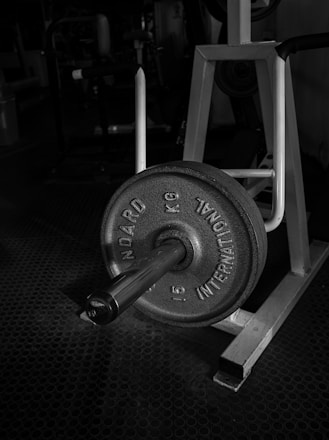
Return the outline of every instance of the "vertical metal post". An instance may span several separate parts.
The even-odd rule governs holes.
[[[195,51],[189,103],[185,141],[183,160],[189,160],[202,162],[203,160],[210,108],[215,67],[215,62],[206,60],[202,55],[198,46]]]
[[[255,60],[256,69],[259,94],[259,98],[261,106],[262,121],[263,123],[266,147],[267,153],[273,153],[273,105],[272,82],[272,72],[270,72],[270,67],[269,63],[272,58],[271,56],[270,60]]]
[[[299,141],[290,65],[289,58],[285,63],[285,142],[286,146],[285,175],[285,208],[291,271],[295,274],[304,276],[309,270],[311,266],[306,213],[301,165]],[[274,76],[275,70],[274,65],[276,57],[267,57],[267,61],[256,61],[257,75],[260,93],[263,120],[266,138],[266,143],[268,152],[273,152],[274,135],[273,134],[274,127],[273,123],[274,117],[273,113],[274,103],[273,91],[275,90],[274,81]],[[267,224],[266,229],[270,228]],[[274,170],[276,166],[274,163]],[[273,199],[275,203],[275,197]]]
[[[246,43],[250,43],[251,39],[251,0],[227,0],[228,26],[228,45],[233,46],[240,45]]]
[[[289,60],[287,60],[286,77],[286,119],[287,123],[286,136],[286,144],[289,145],[286,156],[286,217],[290,259],[291,271],[295,274],[305,276],[311,268],[310,248],[309,244],[305,202],[299,142],[292,80]]]
[[[135,169],[136,173],[143,171],[146,167],[146,84],[144,70],[140,67],[137,72],[135,76],[135,119],[136,123],[135,132]]]

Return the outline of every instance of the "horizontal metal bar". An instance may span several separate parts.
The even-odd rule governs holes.
[[[238,308],[236,311],[223,320],[216,323],[212,325],[212,327],[222,331],[224,331],[233,335],[238,335],[244,328],[253,317],[254,314],[245,310]]]
[[[227,60],[265,60],[273,55],[273,49],[280,43],[271,41],[272,42],[255,42],[248,44],[244,44],[239,46],[217,45],[199,45],[195,48],[201,56],[208,61]]]
[[[223,169],[221,170],[230,176],[236,178],[274,178],[275,173],[273,169]]]
[[[264,179],[254,180],[253,179],[252,183],[248,183],[246,187],[245,188],[251,197],[254,198],[260,193],[267,187],[271,185],[271,179],[265,178]]]

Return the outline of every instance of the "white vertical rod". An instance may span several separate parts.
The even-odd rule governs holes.
[[[268,233],[278,227],[282,220],[284,215],[285,205],[285,61],[278,56],[276,56],[274,60],[273,85],[273,166],[274,170],[272,210],[271,217],[265,223],[265,228]]]
[[[135,132],[135,172],[138,173],[142,171],[146,168],[146,84],[145,75],[141,66],[139,68],[135,76],[135,125],[136,123]]]

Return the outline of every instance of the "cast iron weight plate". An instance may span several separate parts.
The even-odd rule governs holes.
[[[175,237],[183,241],[187,249],[187,258],[173,270],[164,275],[161,279],[138,299],[135,304],[138,309],[162,322],[180,326],[208,326],[225,318],[243,304],[254,288],[264,268],[267,252],[267,239],[263,220],[256,204],[246,191],[237,181],[218,169],[206,164],[186,161],[168,163],[150,168],[132,177],[116,191],[105,211],[101,233],[101,245],[106,266],[111,278],[128,269],[135,260],[144,257],[165,238]]]

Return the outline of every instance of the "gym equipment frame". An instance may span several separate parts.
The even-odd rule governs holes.
[[[229,0],[228,5],[228,45],[216,45],[198,46],[195,51],[184,154],[184,160],[202,161],[204,152],[216,60],[255,60],[263,122],[268,153],[273,153],[273,170],[225,170],[233,177],[263,177],[273,179],[273,203],[271,220],[265,223],[267,232],[271,231],[280,223],[285,204],[285,216],[287,228],[290,259],[290,270],[255,313],[250,313],[240,309],[214,327],[236,334],[234,339],[221,355],[219,362],[219,370],[214,377],[215,382],[237,391],[250,373],[252,368],[283,323],[329,254],[329,244],[315,240],[309,245],[307,229],[307,222],[297,126],[291,74],[289,60],[285,61],[277,52],[278,42],[250,42],[250,0]]]
[[[227,318],[212,326],[236,336],[219,357],[219,369],[214,378],[215,382],[236,391],[241,387],[257,361],[311,282],[329,254],[329,244],[318,240],[309,243],[297,124],[290,66],[288,57],[290,52],[329,46],[329,34],[321,34],[294,38],[281,44],[277,42],[251,42],[251,0],[229,0],[228,5],[228,45],[209,45],[197,46],[195,50],[183,160],[202,162],[204,153],[216,61],[221,60],[255,60],[263,124],[268,155],[273,155],[273,169],[223,170],[233,177],[240,178],[249,178],[253,183],[248,190],[254,197],[272,180],[273,184],[272,205],[272,212],[269,219],[265,220],[266,232],[273,231],[280,223],[284,214],[287,228],[290,263],[290,269],[255,313],[251,313],[240,308]],[[143,170],[146,164],[145,137],[136,135],[136,172]]]

